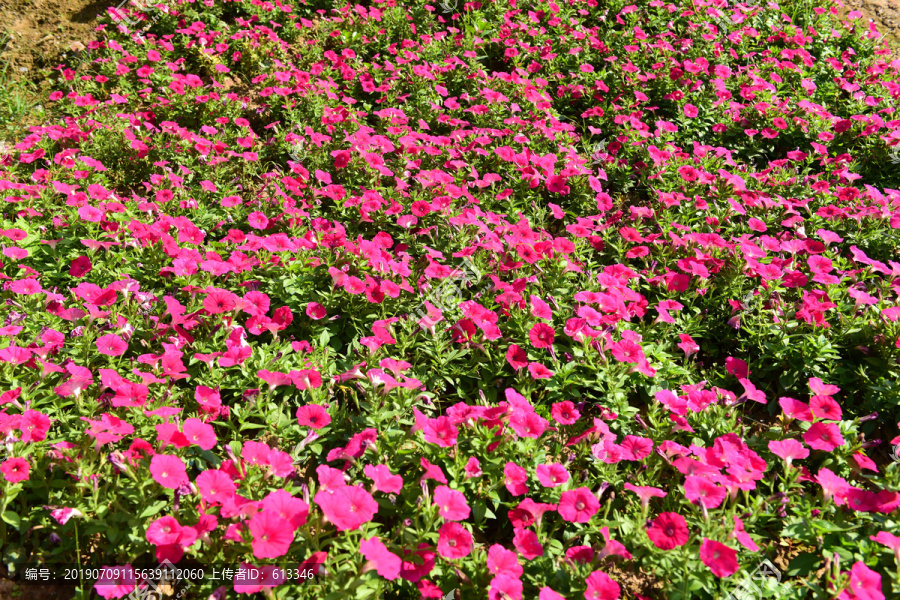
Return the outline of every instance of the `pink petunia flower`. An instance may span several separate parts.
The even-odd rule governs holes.
[[[365,475],[374,481],[376,490],[383,493],[389,493],[398,494],[402,490],[403,484],[403,478],[399,475],[393,475],[387,465],[366,465],[364,468]]]
[[[197,418],[189,418],[185,420],[183,427],[183,434],[188,442],[205,450],[210,450],[216,446],[217,442],[217,438],[213,427]]]
[[[514,577],[504,574],[495,576],[491,581],[488,593],[488,600],[522,600],[523,596],[523,583],[518,577]]]
[[[852,567],[850,571],[849,586],[838,596],[838,600],[886,600],[882,588],[882,582],[881,575],[868,567],[862,561],[857,561]]]
[[[387,548],[377,536],[372,538],[360,541],[360,553],[369,561],[373,564],[377,573],[386,579],[393,581],[399,577],[402,566],[402,559]]]
[[[236,485],[230,476],[222,470],[210,469],[199,474],[196,479],[195,484],[201,496],[205,502],[215,505],[221,505],[233,497],[236,490]]]
[[[18,457],[14,457],[6,460],[0,464],[0,470],[7,481],[14,484],[19,482],[28,480],[30,472],[30,465],[24,458]]]
[[[514,577],[520,577],[523,573],[523,567],[519,564],[517,554],[509,550],[498,544],[494,544],[489,548],[486,563],[488,570],[495,575],[500,575],[504,574]]]
[[[350,531],[355,530],[372,519],[378,511],[378,504],[370,494],[361,486],[345,486],[332,489],[321,490],[316,495],[314,500],[322,510],[328,520],[334,524],[339,531]]]
[[[164,516],[152,522],[148,527],[146,533],[146,538],[149,543],[159,546],[173,544],[177,543],[181,535],[182,527],[174,517],[170,516]]]
[[[552,418],[562,425],[572,425],[580,419],[581,415],[575,406],[571,401],[564,401],[562,402],[554,403],[551,408],[551,414]]]
[[[150,471],[153,478],[159,485],[171,489],[177,489],[182,485],[190,482],[183,461],[177,456],[162,454],[155,454],[151,460]]]
[[[716,541],[704,538],[700,548],[700,556],[701,560],[712,572],[716,576],[722,578],[728,577],[736,572],[739,567],[736,550]]]
[[[658,548],[664,550],[670,550],[676,547],[682,546],[687,543],[690,536],[688,528],[685,519],[677,513],[665,512],[659,515],[651,523],[647,530],[647,534],[651,542]]]
[[[451,447],[456,445],[458,433],[457,427],[445,415],[434,419],[428,419],[423,429],[424,438],[426,442],[442,447]]]
[[[315,404],[310,404],[299,407],[296,412],[296,417],[300,426],[318,430],[330,424],[331,418],[325,407]]]
[[[547,488],[557,487],[564,484],[569,481],[570,475],[567,469],[561,463],[554,463],[552,464],[543,464],[537,465],[535,470],[537,478],[541,485]]]
[[[100,354],[111,356],[121,356],[127,351],[128,345],[120,336],[113,334],[109,334],[99,337],[96,341],[96,346]]]
[[[435,490],[433,500],[434,504],[439,507],[439,514],[445,519],[451,521],[461,521],[467,519],[470,514],[470,509],[465,496],[462,492],[452,489],[446,486],[438,486]]]
[[[813,424],[803,435],[804,442],[811,448],[830,452],[846,443],[840,432],[840,428],[836,424],[819,422]]]
[[[584,594],[585,600],[618,600],[621,594],[621,590],[619,584],[603,571],[598,570],[591,573],[586,580],[587,588]]]
[[[439,537],[437,548],[438,553],[441,557],[452,560],[466,557],[471,553],[473,542],[472,537],[468,530],[458,523],[453,522],[449,522],[442,525],[438,532]]]
[[[768,442],[768,447],[770,451],[790,465],[794,459],[803,459],[809,457],[809,450],[804,447],[802,443],[797,440],[792,438],[781,440],[772,440]]]
[[[554,328],[544,323],[540,322],[533,325],[528,335],[531,343],[535,348],[547,348],[552,347],[554,341],[555,333]]]
[[[718,486],[713,482],[704,477],[692,476],[687,476],[684,485],[685,495],[691,503],[700,505],[706,509],[714,509],[721,505],[726,496],[726,492],[725,488]]]
[[[307,306],[306,311],[307,316],[314,320],[321,320],[327,316],[327,311],[324,306],[318,303],[314,302],[310,302]]]
[[[521,527],[517,527],[514,531],[513,543],[518,552],[527,560],[532,560],[543,555],[543,547],[539,542],[536,533],[532,530]]]
[[[271,511],[263,510],[252,517],[248,523],[248,527],[253,537],[252,542],[253,555],[257,558],[274,558],[286,554],[294,538],[294,530],[287,521]]]
[[[558,511],[563,520],[570,522],[584,523],[589,522],[594,515],[599,511],[600,505],[599,501],[592,491],[585,487],[581,487],[574,490],[566,491],[561,494],[558,506]]]
[[[528,491],[527,483],[528,474],[526,470],[512,462],[507,462],[504,468],[505,488],[514,496],[525,495]]]

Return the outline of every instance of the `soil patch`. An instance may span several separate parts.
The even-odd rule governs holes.
[[[6,43],[0,51],[0,64],[9,65],[10,75],[32,79],[36,78],[38,69],[56,66],[56,60],[61,53],[69,50],[74,42],[84,43],[94,38],[93,30],[97,25],[97,16],[106,12],[107,8],[117,6],[121,0],[0,0],[0,17],[3,23],[2,35],[6,38]]]

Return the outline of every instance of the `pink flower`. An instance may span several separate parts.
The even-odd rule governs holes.
[[[480,465],[480,461],[475,457],[470,457],[468,460],[464,469],[467,478],[479,477],[483,474]]]
[[[689,538],[689,531],[686,522],[682,516],[676,513],[668,512],[664,512],[659,515],[650,525],[647,530],[647,534],[651,542],[658,548],[664,550],[670,550],[676,547],[686,544]]]
[[[836,448],[845,444],[845,441],[841,434],[840,429],[836,424],[819,422],[813,424],[803,435],[804,442],[811,448],[830,452]]]
[[[6,460],[0,464],[0,471],[8,482],[15,483],[28,480],[30,472],[30,465],[24,458],[18,457],[14,457]]]
[[[539,542],[535,532],[526,528],[518,527],[514,529],[514,536],[513,541],[514,545],[520,554],[527,560],[532,560],[543,555],[543,547]]]
[[[698,175],[697,171],[693,166],[685,165],[678,168],[678,172],[684,182],[692,182],[698,179]]]
[[[374,481],[376,490],[383,493],[391,493],[398,494],[402,490],[403,484],[403,478],[399,475],[393,475],[390,471],[388,466],[384,465],[366,465],[364,468],[365,475]]]
[[[574,490],[566,491],[561,494],[558,507],[558,511],[563,520],[570,522],[584,523],[589,522],[594,515],[599,511],[600,504],[596,496],[587,487],[582,487]]]
[[[493,574],[498,575],[507,575],[518,578],[523,574],[523,568],[518,562],[518,558],[515,552],[506,549],[502,546],[498,544],[494,544],[489,548],[486,562],[488,570]]]
[[[321,490],[316,495],[314,499],[330,522],[334,523],[338,531],[350,531],[358,529],[361,525],[370,521],[378,511],[378,504],[370,494],[361,486],[345,486],[332,489]]]
[[[721,578],[728,577],[736,572],[739,567],[736,550],[716,541],[704,538],[700,548],[700,557],[703,563],[711,570],[714,575]]]
[[[517,370],[528,366],[529,360],[528,362],[527,352],[517,345],[513,344],[507,349],[506,359],[508,363],[512,368]]]
[[[617,600],[620,596],[621,592],[619,584],[610,578],[605,572],[597,570],[590,574],[586,580],[587,588],[584,594],[585,600]]]
[[[428,420],[423,429],[424,438],[426,442],[442,447],[451,447],[456,445],[458,430],[456,426],[445,415],[437,418]]]
[[[610,352],[617,361],[628,363],[638,363],[643,356],[643,351],[640,345],[634,341],[629,339],[625,339],[614,343],[610,347]]]
[[[582,546],[575,546],[571,547],[566,550],[566,557],[570,562],[575,563],[587,564],[594,560],[594,550],[589,546],[580,545]]]
[[[679,334],[680,342],[676,345],[682,349],[686,356],[689,357],[700,350],[699,345],[694,341],[692,337],[686,334]]]
[[[789,397],[780,397],[779,403],[785,415],[790,419],[795,419],[806,422],[811,422],[814,420],[808,404]]]
[[[640,500],[641,500],[642,510],[646,508],[651,498],[656,497],[665,497],[667,494],[663,490],[649,486],[636,486],[627,482],[623,485],[625,489],[634,493],[639,496]]]
[[[267,227],[269,222],[267,218],[264,213],[257,211],[253,211],[248,217],[248,224],[255,229],[262,230]]]
[[[467,519],[470,514],[470,508],[463,493],[445,486],[440,486],[435,489],[433,501],[435,505],[439,507],[439,514],[445,519],[451,521],[459,521]]]
[[[516,410],[509,419],[510,426],[520,438],[539,438],[549,425],[547,421],[532,411],[520,410]]]
[[[544,379],[548,379],[554,376],[554,372],[549,370],[546,366],[538,362],[531,362],[528,366],[528,371],[533,380]]]
[[[181,536],[182,531],[182,527],[174,517],[170,516],[164,516],[152,522],[146,532],[146,538],[148,542],[157,546],[176,544]]]
[[[314,302],[310,302],[307,306],[306,311],[307,316],[314,320],[321,320],[327,316],[327,311],[324,306],[318,303]]]
[[[534,325],[529,332],[529,339],[535,348],[547,348],[552,347],[554,341],[555,333],[554,329],[547,324],[539,322]]]
[[[211,469],[203,472],[198,475],[196,479],[195,484],[200,494],[204,501],[210,504],[223,504],[233,497],[236,490],[236,485],[230,476],[221,470]]]
[[[401,568],[400,577],[406,580],[414,583],[420,580],[431,572],[435,565],[435,553],[428,544],[423,542],[419,544],[418,549],[411,553],[416,557],[412,560],[404,560]],[[404,550],[403,557],[410,554],[410,550]]]
[[[749,375],[749,369],[747,363],[740,359],[732,357],[727,357],[725,361],[726,367],[726,371],[739,379],[746,379]]]
[[[182,485],[190,482],[183,461],[177,456],[162,454],[155,454],[151,460],[150,471],[153,478],[159,485],[171,489],[177,489]]]
[[[539,593],[538,600],[566,600],[564,596],[555,591],[552,588],[546,587],[541,588]]]
[[[545,464],[537,465],[536,470],[536,476],[541,485],[548,488],[562,485],[569,481],[570,475],[566,468],[562,464],[554,463],[549,465]]]
[[[20,441],[27,442],[41,441],[45,439],[50,426],[50,420],[48,416],[38,411],[27,409],[22,414],[19,426],[21,433]]]
[[[217,438],[213,427],[197,418],[189,418],[185,420],[183,428],[183,434],[189,443],[197,446],[205,450],[210,450],[216,446],[217,442]]]
[[[528,474],[526,470],[512,462],[507,462],[504,468],[505,486],[509,493],[515,496],[523,495],[528,492],[527,483]]]
[[[278,489],[269,493],[263,500],[260,505],[263,510],[271,513],[283,519],[289,523],[293,531],[305,524],[309,513],[309,505],[301,499],[295,497],[283,489]]]
[[[17,280],[10,283],[10,290],[15,293],[21,295],[34,295],[42,292],[43,289],[40,283],[34,278],[25,278],[27,279]]]
[[[69,271],[69,275],[73,277],[79,278],[84,276],[92,270],[92,263],[89,257],[85,256],[81,256],[71,261]]]
[[[553,316],[552,310],[544,300],[535,295],[531,295],[530,300],[532,311],[532,315],[539,319],[552,320]]]
[[[578,421],[581,415],[575,406],[571,401],[564,401],[553,404],[551,408],[551,417],[562,425],[571,425]]]
[[[744,547],[753,552],[757,552],[759,548],[746,531],[743,522],[737,515],[733,516],[734,528],[730,537],[732,537],[738,541]]]
[[[547,187],[550,192],[565,195],[569,194],[570,188],[567,184],[566,179],[559,175],[552,175],[547,180]]]
[[[649,456],[653,448],[653,442],[651,439],[627,434],[620,445],[622,450],[622,460],[640,461]]]
[[[886,600],[882,590],[882,584],[881,575],[867,567],[863,562],[859,561],[852,566],[850,573],[849,587],[838,596],[838,600]]]
[[[686,117],[692,118],[696,118],[699,114],[698,108],[692,104],[686,104],[684,107],[684,113]]]
[[[299,407],[296,412],[296,417],[300,426],[318,430],[330,424],[331,418],[325,407],[317,404],[310,404]]]
[[[92,222],[100,222],[103,217],[103,212],[96,208],[92,206],[81,206],[78,211],[79,216],[85,221]]]
[[[471,552],[473,540],[471,534],[460,523],[448,522],[441,526],[438,532],[439,538],[437,548],[438,553],[441,557],[452,560],[467,557]]]
[[[126,352],[128,348],[128,344],[119,336],[114,334],[108,334],[98,338],[96,341],[96,346],[100,354],[111,356],[120,356]]]
[[[256,558],[274,558],[286,554],[294,538],[294,530],[288,521],[268,510],[263,510],[252,517],[248,523],[248,527],[253,537],[252,544],[253,553]]]
[[[366,559],[374,564],[377,573],[386,579],[393,581],[399,577],[403,562],[401,558],[388,550],[378,537],[373,537],[367,540],[361,540],[360,545],[360,552]]]
[[[214,289],[203,299],[203,308],[210,314],[219,314],[234,311],[237,305],[238,297],[234,294],[225,290],[218,289]]]
[[[791,438],[783,440],[772,440],[768,442],[768,446],[769,450],[789,464],[795,459],[803,459],[809,457],[809,450],[804,447],[798,440]]]
[[[726,495],[726,490],[707,479],[703,477],[693,476],[687,476],[685,482],[684,487],[685,491],[685,495],[690,502],[694,504],[699,504],[707,509],[716,508],[721,505]]]
[[[842,413],[840,406],[831,396],[825,395],[815,395],[810,400],[810,410],[813,416],[817,419],[833,420],[836,421],[841,419]]]
[[[445,475],[439,466],[431,463],[422,456],[420,459],[420,465],[426,470],[422,477],[422,480],[427,480],[431,479],[447,485],[448,481]]]
[[[517,577],[501,574],[493,578],[490,583],[488,600],[522,600],[523,586],[521,580]]]

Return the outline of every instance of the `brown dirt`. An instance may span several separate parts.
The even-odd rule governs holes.
[[[118,5],[121,0],[0,0],[0,17],[2,24],[0,35],[8,36],[5,47],[0,50],[0,64],[9,65],[14,76],[32,79],[38,76],[35,70],[56,66],[55,59],[62,53],[70,50],[73,43],[90,41],[93,37],[93,28],[97,26],[96,21],[97,16],[104,13],[108,7]]]
[[[75,588],[71,586],[30,585],[19,585],[7,579],[0,577],[0,600],[69,600],[74,597]]]
[[[879,32],[885,34],[885,40],[891,44],[893,48],[892,56],[895,58],[900,57],[900,0],[844,0],[845,10],[841,12],[845,15],[851,11],[858,10],[863,14],[862,24],[867,27],[869,20],[874,21]]]

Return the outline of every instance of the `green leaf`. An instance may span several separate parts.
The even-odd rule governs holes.
[[[18,529],[21,524],[21,520],[17,513],[10,511],[5,511],[0,516],[4,522]]]
[[[858,528],[860,525],[844,527],[830,521],[820,520],[812,521],[812,524],[815,528],[828,533],[842,532],[851,531]]]
[[[786,575],[789,577],[802,577],[814,571],[822,560],[820,555],[813,553],[802,553],[790,561]]]
[[[144,519],[155,515],[159,513],[168,503],[169,501],[161,500],[146,508],[142,512],[139,516],[139,518]]]

